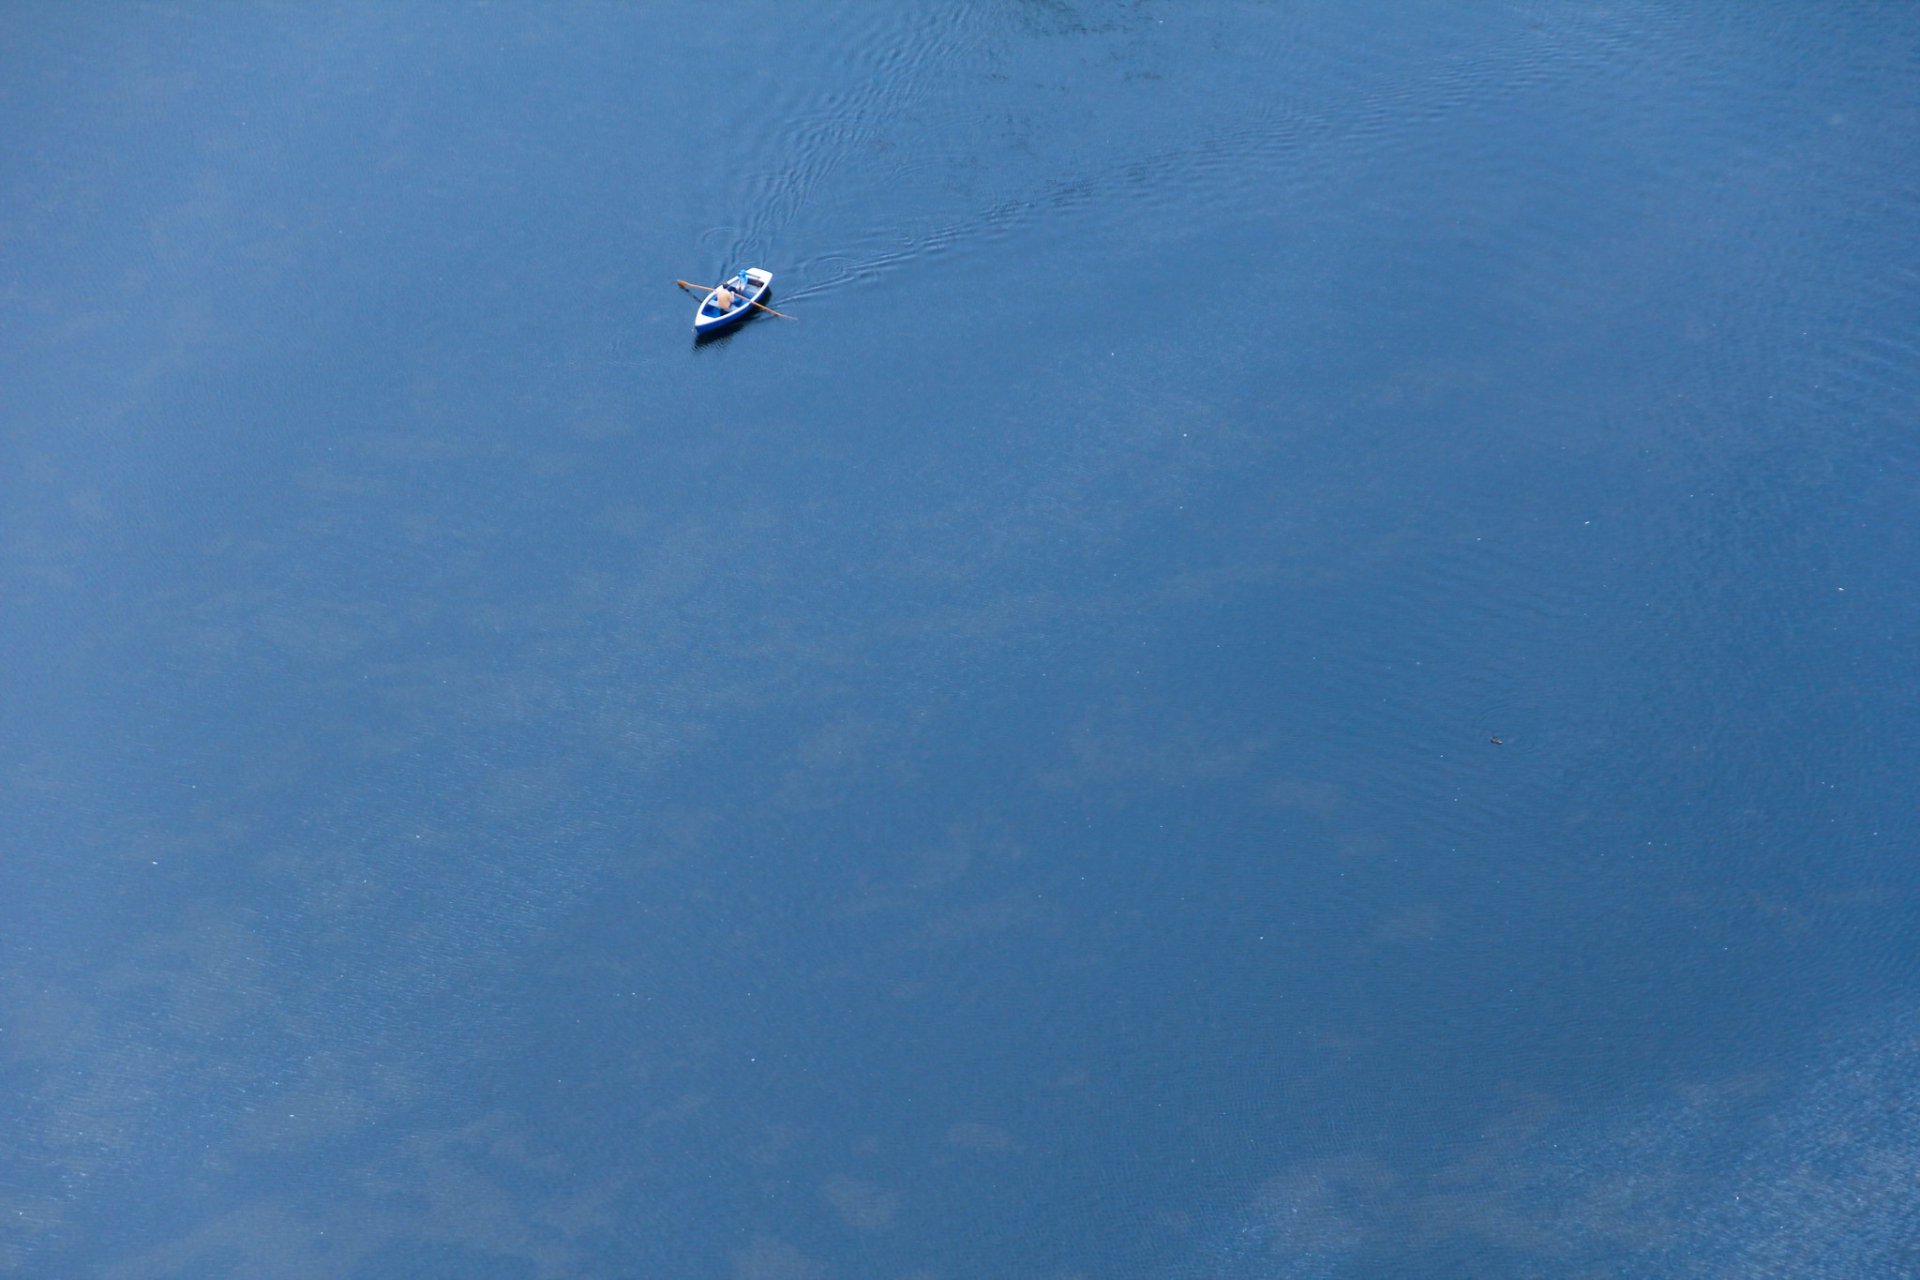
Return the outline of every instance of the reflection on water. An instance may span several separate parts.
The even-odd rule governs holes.
[[[1438,1156],[1430,1170],[1411,1178],[1376,1160],[1349,1156],[1307,1162],[1266,1182],[1220,1226],[1197,1235],[1194,1253],[1171,1273],[1183,1277],[1322,1280],[1379,1275],[1412,1265],[1436,1274],[1676,1276],[1712,1280],[1759,1276],[1903,1277],[1911,1274],[1916,1258],[1912,1188],[1902,1176],[1920,1153],[1920,1027],[1910,1011],[1876,1015],[1821,1043],[1814,1057],[1780,1073],[1738,1077],[1687,1090],[1671,1102],[1634,1115],[1575,1115],[1536,1102],[1519,1108],[1502,1123]]]

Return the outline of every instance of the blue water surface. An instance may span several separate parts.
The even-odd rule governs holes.
[[[1916,421],[1920,375],[1920,16],[1907,6],[1729,3],[719,3],[692,5],[9,6],[0,38],[0,671],[0,1270],[25,1277],[682,1278],[1908,1277],[1919,1269],[1920,1080]],[[772,269],[778,311],[696,346],[688,291],[746,264]]]

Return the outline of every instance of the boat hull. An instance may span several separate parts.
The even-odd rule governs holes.
[[[751,268],[743,273],[753,288],[744,295],[745,300],[723,314],[715,310],[715,299],[719,291],[717,288],[706,295],[696,310],[693,326],[696,337],[707,337],[735,327],[757,311],[755,304],[763,303],[771,292],[772,275],[758,268]]]

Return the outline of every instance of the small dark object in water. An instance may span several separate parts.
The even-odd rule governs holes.
[[[1504,745],[1503,740],[1497,736],[1491,736],[1490,739],[1491,744],[1496,745]]]

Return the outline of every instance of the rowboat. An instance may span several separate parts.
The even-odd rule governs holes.
[[[745,269],[708,292],[696,311],[693,326],[696,336],[706,336],[735,325],[748,316],[768,295],[773,277],[770,272],[757,267]],[[731,295],[731,306],[722,306],[720,296],[724,291]]]

